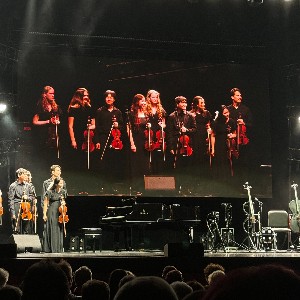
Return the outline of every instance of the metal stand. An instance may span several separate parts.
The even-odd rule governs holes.
[[[217,211],[213,211],[207,215],[206,222],[207,222],[208,232],[207,238],[211,241],[210,249],[208,249],[212,252],[215,252],[219,250],[226,252],[226,248],[220,231],[218,226],[219,218],[219,212]]]

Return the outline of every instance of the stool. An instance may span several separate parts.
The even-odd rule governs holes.
[[[86,254],[87,242],[90,239],[94,240],[93,241],[93,251],[95,254],[96,246],[96,240],[98,240],[99,246],[99,250],[101,253],[102,249],[102,229],[100,228],[81,228],[81,231],[83,235],[84,239],[84,245],[83,249]]]

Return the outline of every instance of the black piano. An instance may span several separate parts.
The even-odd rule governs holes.
[[[194,242],[194,228],[200,224],[200,211],[199,206],[188,206],[176,204],[168,205],[160,203],[133,203],[133,204],[120,207],[106,207],[106,215],[100,217],[100,226],[104,229],[109,227],[113,229],[114,235],[114,247],[115,251],[120,251],[120,233],[124,233],[124,246],[125,250],[130,251],[133,249],[133,236],[138,236],[138,242],[136,248],[139,250],[145,250],[145,235],[146,229],[173,227],[174,228],[186,232],[186,235],[189,242]],[[165,244],[169,241],[166,239]]]

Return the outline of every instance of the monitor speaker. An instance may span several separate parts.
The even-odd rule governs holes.
[[[175,189],[175,177],[173,176],[144,176],[145,188],[145,190],[169,190],[174,191]]]
[[[191,257],[195,258],[204,257],[204,247],[202,243],[169,243],[164,246],[164,256],[169,257],[186,257],[191,258]]]
[[[1,259],[12,258],[16,258],[17,256],[17,245],[15,244],[0,244],[0,255]]]
[[[31,235],[27,234],[21,235],[23,234],[16,235],[18,234],[14,234],[9,237],[9,243],[18,245],[17,246],[17,253],[22,253],[27,252],[38,253],[42,251],[41,246],[40,240],[38,235]]]

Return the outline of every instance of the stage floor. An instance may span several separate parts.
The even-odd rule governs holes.
[[[29,252],[25,253],[17,253],[17,259],[35,259],[54,258],[52,259],[61,258],[107,258],[115,258],[119,257],[126,258],[134,258],[134,257],[138,258],[149,257],[153,258],[158,257],[167,257],[163,251],[159,250],[151,250],[129,251],[108,251],[106,250],[102,251],[73,252],[53,253],[33,253]],[[209,258],[232,258],[236,257],[243,258],[256,258],[270,257],[274,258],[278,257],[283,258],[289,258],[293,257],[300,258],[300,251],[292,250],[273,250],[269,251],[261,250],[227,250],[209,251],[205,250],[203,256],[200,252],[198,257]]]

